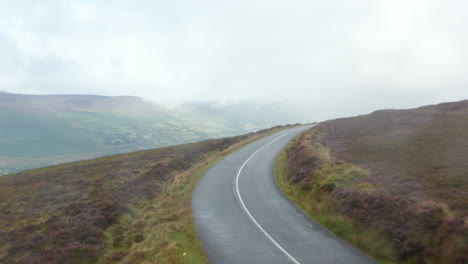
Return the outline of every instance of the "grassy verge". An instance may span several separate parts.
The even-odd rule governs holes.
[[[276,158],[274,171],[277,184],[286,196],[303,211],[315,220],[338,236],[349,242],[373,258],[380,263],[384,264],[395,263],[397,258],[390,241],[385,235],[378,231],[369,227],[361,225],[355,221],[340,214],[336,211],[335,200],[332,194],[333,190],[341,185],[349,184],[354,179],[365,176],[365,171],[347,164],[343,164],[335,167],[329,166],[328,161],[330,155],[328,149],[318,144],[311,146],[302,146],[305,148],[313,148],[315,153],[319,153],[314,160],[308,160],[311,164],[315,163],[317,169],[314,174],[315,179],[312,183],[307,178],[299,179],[294,183],[290,181],[290,169],[288,165],[288,154],[292,145],[297,143],[297,138],[285,147]],[[365,189],[373,186],[354,186],[354,188],[358,188]]]
[[[146,236],[142,241],[126,249],[132,253],[123,260],[133,264],[136,260],[139,263],[185,263],[189,264],[208,263],[196,234],[191,209],[191,204],[192,192],[195,187],[198,180],[204,173],[208,169],[218,161],[237,149],[251,142],[252,139],[235,147],[228,149],[221,154],[208,157],[205,161],[195,165],[187,171],[175,176],[174,180],[164,185],[164,194],[160,197],[151,201],[147,201],[138,206],[133,208],[132,212],[123,216],[119,224],[109,234],[109,245],[113,244],[112,242],[122,227],[127,226],[126,230],[134,230],[133,226],[138,226],[138,223],[145,222],[147,227],[139,233],[133,234],[126,234],[125,237],[139,237],[139,235]],[[102,263],[107,263],[116,253],[120,252],[118,246],[111,248],[107,257],[103,259]]]
[[[119,247],[111,247],[107,255],[99,262],[106,263],[114,259],[130,263],[172,263],[195,264],[208,263],[196,233],[191,208],[192,193],[199,179],[210,167],[223,158],[233,152],[254,141],[284,129],[279,127],[264,134],[256,135],[239,143],[233,145],[220,153],[208,156],[205,160],[196,164],[186,171],[175,176],[173,180],[163,185],[164,194],[156,199],[142,203],[138,207],[134,207],[131,213],[124,215],[119,224],[116,225],[117,229],[112,229],[109,233],[109,240],[108,245],[112,245],[118,232],[123,226],[127,226],[127,230],[135,230],[135,226],[144,221],[146,228],[137,233],[124,235],[128,237],[140,238],[142,241],[126,249],[132,253],[123,259],[119,259]]]

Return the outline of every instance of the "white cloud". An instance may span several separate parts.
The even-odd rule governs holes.
[[[468,6],[467,1],[417,0],[412,1],[394,0],[328,0],[306,1],[262,0],[216,1],[212,0],[146,1],[68,1],[48,0],[42,1],[22,0],[0,2],[0,48],[8,50],[0,53],[0,89],[13,92],[126,94],[141,96],[160,101],[212,100],[225,101],[240,99],[284,101],[312,106],[318,118],[355,114],[386,107],[408,107],[448,100],[460,100],[468,97],[468,58],[466,29],[468,20],[464,13]]]

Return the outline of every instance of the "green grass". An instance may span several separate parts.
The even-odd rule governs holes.
[[[237,127],[233,124],[209,122],[205,121],[201,124],[197,124],[198,119],[170,118],[169,113],[152,116],[132,116],[113,113],[79,111],[75,112],[24,112],[8,109],[1,109],[0,116],[0,173],[12,171],[18,171],[38,167],[48,166],[61,163],[103,156],[161,147],[205,140],[210,138],[231,136],[242,133],[242,126]]]
[[[89,133],[86,129],[70,127],[63,121],[48,114],[41,114],[23,113],[15,111],[2,110],[0,113],[0,141],[0,156],[19,157],[25,156],[32,157],[39,157],[49,155],[58,155],[68,153],[84,152],[93,150],[97,142],[87,136]]]
[[[111,113],[85,112],[53,112],[33,113],[8,110],[2,111],[0,113],[0,150],[0,158],[5,159],[0,165],[5,171],[14,170],[21,170],[77,160],[153,148],[204,140],[217,135],[221,137],[235,134],[219,133],[203,133],[188,127],[179,122],[173,123],[166,121],[161,117],[156,118],[133,116],[127,116]]]

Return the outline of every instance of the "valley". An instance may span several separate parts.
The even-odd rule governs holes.
[[[0,93],[0,175],[28,169],[122,153],[168,146],[215,138],[234,136],[263,129],[292,120],[302,121],[299,115],[282,106],[277,110],[278,105],[253,103],[246,103],[219,105],[212,103],[188,103],[175,106],[159,105],[137,97],[119,96],[114,97],[91,95],[33,95]],[[271,111],[278,113],[273,116],[267,114]]]

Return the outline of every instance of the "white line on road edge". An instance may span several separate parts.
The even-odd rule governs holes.
[[[282,135],[271,141],[257,150],[243,163],[238,172],[236,176],[236,191],[242,208],[249,218],[272,243],[290,259],[293,263],[298,264],[302,264],[297,260],[290,254],[264,230],[264,229],[256,220],[251,214],[249,210],[247,208],[240,194],[239,187],[239,178],[243,168],[254,155],[261,150],[271,144],[290,133],[300,129],[302,128],[299,128],[292,130]]]

